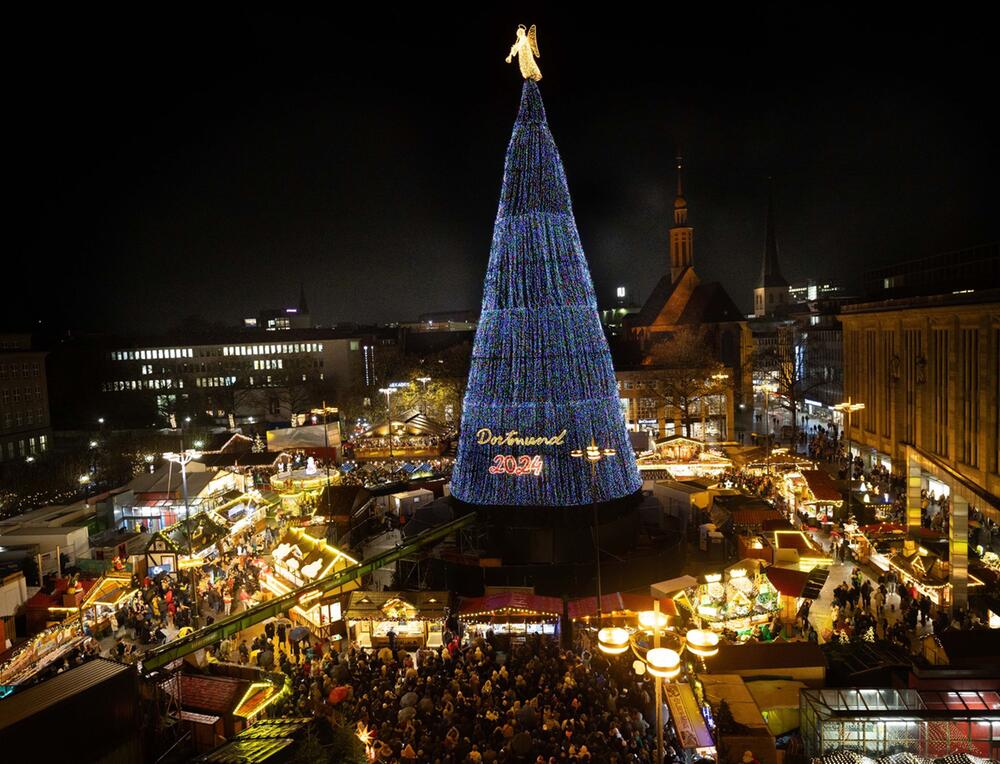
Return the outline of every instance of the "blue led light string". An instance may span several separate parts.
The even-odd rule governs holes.
[[[592,497],[590,466],[582,459],[570,457],[570,450],[587,446],[593,437],[601,448],[614,448],[618,454],[597,464],[596,499],[601,502],[630,495],[642,485],[621,411],[609,349],[599,319],[595,294],[574,219],[563,165],[548,127],[537,83],[525,81],[518,115],[507,151],[504,175],[464,406],[458,451],[452,479],[452,494],[473,504],[519,506],[571,506],[588,504]],[[545,463],[541,476],[489,473],[497,455],[541,456]],[[482,445],[475,435],[484,427],[499,437],[514,429],[523,437],[551,437],[567,430],[561,445]]]

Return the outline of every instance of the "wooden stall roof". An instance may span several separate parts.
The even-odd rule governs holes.
[[[800,597],[809,578],[809,574],[799,570],[769,566],[765,572],[770,583],[783,595],[793,597]]]
[[[654,600],[651,596],[638,594],[622,593],[602,594],[601,601],[603,614],[625,611],[634,612],[653,610]],[[597,612],[596,604],[597,600],[594,596],[575,599],[568,603],[568,610],[570,618],[574,619],[595,616]],[[677,614],[675,602],[672,598],[660,598],[660,610],[668,616]]]
[[[806,481],[808,489],[816,501],[843,501],[843,496],[830,475],[825,470],[802,470],[801,473]]]
[[[393,600],[398,599],[412,606],[418,613],[421,618],[428,620],[444,619],[447,615],[450,594],[446,591],[420,591],[416,592],[398,591],[384,591],[376,592],[357,590],[349,592],[345,615],[349,620],[382,619],[384,606]]]
[[[558,616],[563,613],[563,604],[561,599],[518,591],[491,594],[483,597],[463,598],[459,608],[459,616],[467,616],[490,613],[505,614],[530,613]]]

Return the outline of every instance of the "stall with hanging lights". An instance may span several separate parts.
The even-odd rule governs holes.
[[[394,592],[386,591],[377,592],[357,590],[349,593],[345,610],[345,616],[353,638],[361,647],[376,648],[390,645],[390,632],[394,634],[396,644],[408,648],[440,647],[443,643],[443,632],[444,622],[449,613],[449,593],[445,591]]]
[[[279,596],[287,594],[295,589],[331,575],[357,564],[357,560],[339,549],[308,533],[307,529],[299,527],[288,527],[272,552],[271,563],[262,569],[260,580],[263,590],[269,594]],[[297,605],[290,610],[290,618],[322,634],[342,620],[342,595],[359,587],[358,581],[354,580],[343,587],[324,593],[314,591],[302,596]]]
[[[559,634],[559,622],[563,609],[562,599],[538,595],[523,591],[505,591],[474,598],[463,598],[458,609],[458,619],[465,624],[466,630],[485,635],[487,631],[510,638],[511,642],[523,641],[528,635],[533,634],[555,637]]]
[[[787,505],[797,512],[804,523],[813,526],[829,527],[841,517],[844,504],[844,496],[831,477],[826,471],[813,469],[793,469],[783,473],[782,490]]]
[[[168,573],[175,574],[178,570],[201,566],[212,559],[218,551],[218,544],[230,534],[229,524],[213,510],[205,510],[153,534],[146,546],[146,563],[149,574]]]

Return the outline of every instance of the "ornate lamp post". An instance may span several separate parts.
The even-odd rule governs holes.
[[[633,636],[625,629],[616,627],[601,629],[598,634],[598,648],[607,655],[619,655],[631,649],[636,657],[633,667],[638,674],[648,673],[655,678],[655,722],[657,730],[657,762],[663,759],[662,681],[676,678],[680,673],[681,653],[686,649],[703,660],[718,654],[719,635],[714,632],[702,629],[690,629],[684,637],[676,636],[679,642],[677,650],[660,646],[660,630],[667,624],[667,616],[660,611],[658,598],[654,598],[654,611],[641,611],[638,615],[639,626],[642,631],[652,633],[653,647],[645,650],[635,642]]]
[[[162,456],[169,461],[180,465],[182,481],[182,492],[185,510],[185,532],[188,542],[189,564],[193,605],[192,625],[197,628],[200,624],[200,608],[198,599],[197,582],[194,563],[193,544],[190,522],[190,513],[186,481],[186,466],[190,461],[200,458],[201,454],[197,451],[192,449],[184,450],[183,445],[180,453],[166,452]]]
[[[423,413],[427,416],[426,395],[427,383],[431,381],[432,378],[428,376],[422,376],[415,379],[422,384],[421,396],[421,401],[424,407]]]
[[[616,450],[612,448],[601,449],[596,443],[596,439],[592,437],[591,443],[584,450],[576,449],[570,452],[572,457],[585,459],[590,464],[592,481],[591,482],[592,512],[594,528],[594,539],[596,570],[597,604],[597,624],[599,630],[602,625],[602,596],[600,550],[599,529],[596,495],[596,472],[597,464],[603,459],[616,456]]]

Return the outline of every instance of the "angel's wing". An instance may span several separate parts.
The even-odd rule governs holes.
[[[540,57],[537,41],[536,25],[533,24],[528,31],[528,38],[531,49],[535,57]]]

